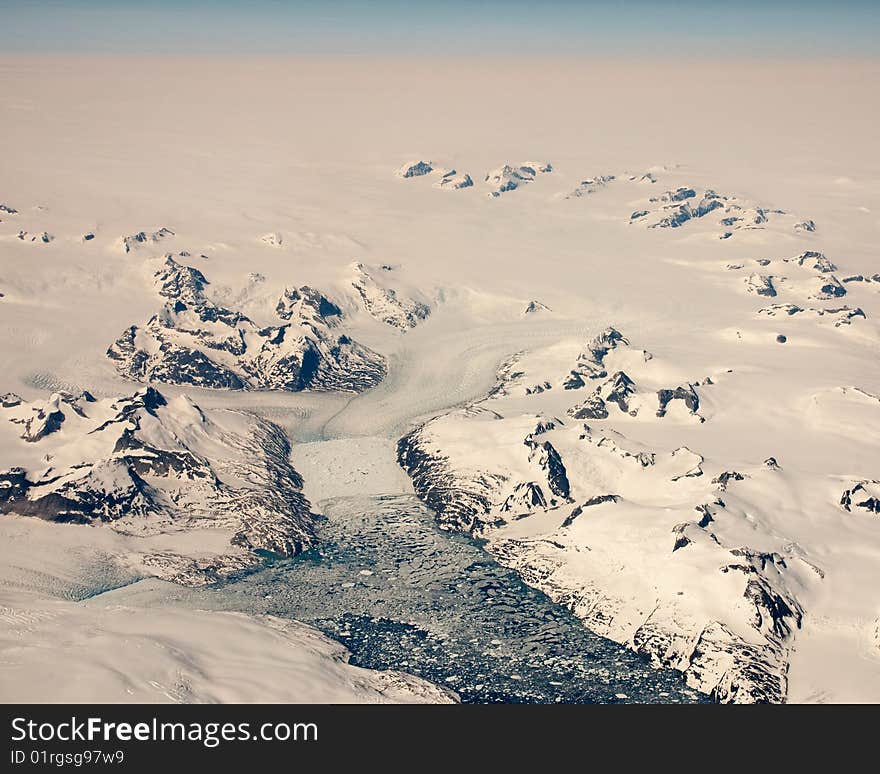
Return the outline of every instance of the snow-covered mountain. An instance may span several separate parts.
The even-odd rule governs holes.
[[[469,174],[464,172],[459,172],[455,169],[443,170],[439,179],[433,185],[439,188],[450,190],[459,190],[469,188],[474,185],[473,180]]]
[[[132,234],[123,236],[119,238],[118,243],[125,254],[144,246],[154,245],[175,235],[173,231],[166,227],[161,227],[156,230],[151,232],[142,231]]]
[[[578,198],[590,195],[600,190],[616,179],[616,175],[600,175],[582,180],[578,185],[571,193],[567,194],[566,198]]]
[[[261,328],[244,314],[212,302],[204,292],[209,280],[198,269],[178,263],[170,254],[154,276],[157,292],[165,301],[164,307],[143,326],[131,325],[106,351],[121,375],[136,381],[194,385],[220,389],[247,390],[251,389],[363,391],[381,381],[387,370],[382,356],[334,330],[342,313],[338,307],[312,288],[286,289],[275,309],[282,322]]]
[[[423,161],[411,161],[403,164],[395,173],[397,177],[404,179],[429,176],[434,179],[433,187],[449,190],[461,190],[474,186],[473,180],[468,173],[459,171],[453,168],[448,168],[435,165],[431,162]]]
[[[517,165],[505,164],[487,173],[485,180],[489,185],[491,189],[488,194],[491,197],[496,198],[507,192],[515,190],[535,180],[538,175],[552,172],[552,165],[547,163],[523,162]]]
[[[405,179],[427,175],[434,171],[434,167],[430,161],[417,160],[406,162],[394,173],[399,177]]]
[[[774,301],[758,310],[756,314],[767,317],[780,317],[802,315],[823,319],[836,327],[852,324],[857,318],[865,319],[866,315],[863,309],[840,300],[847,296],[847,284],[854,282],[871,283],[871,279],[860,275],[845,277],[842,282],[835,274],[838,270],[836,265],[822,253],[814,250],[807,250],[795,256],[779,259],[761,258],[753,259],[752,265],[760,270],[750,272],[743,281],[747,291]],[[744,275],[750,268],[747,264],[735,263],[726,265],[727,271]],[[830,304],[816,302],[835,302]]]
[[[777,465],[760,461],[743,470],[728,470],[721,460],[708,460],[687,446],[647,445],[634,439],[626,428],[634,424],[672,424],[667,437],[674,440],[676,425],[703,422],[700,395],[710,396],[717,383],[730,384],[734,377],[725,372],[694,377],[633,347],[616,328],[607,328],[578,351],[570,341],[508,362],[499,374],[499,382],[487,398],[427,423],[399,441],[399,461],[412,478],[419,496],[437,512],[440,523],[487,538],[489,550],[534,585],[568,605],[595,631],[626,643],[658,664],[683,670],[690,684],[726,702],[780,701],[785,697],[788,649],[804,613],[796,591],[816,577],[817,570],[781,544],[768,551],[766,534],[753,545],[743,541],[738,527],[764,492],[779,488]]]
[[[226,411],[205,412],[184,395],[170,400],[150,386],[126,397],[98,400],[87,392],[76,395],[56,392],[45,400],[25,401],[10,392],[0,399],[0,445],[7,468],[0,473],[0,513],[34,517],[51,522],[102,525],[126,534],[143,536],[211,529],[228,535],[225,548],[193,555],[170,550],[144,553],[137,561],[150,573],[182,583],[205,583],[255,562],[255,551],[292,557],[314,541],[313,514],[301,490],[303,481],[289,463],[290,444],[280,427],[254,416]]]
[[[538,175],[552,172],[552,164],[544,162],[522,162],[518,164],[505,164],[486,173],[483,181],[489,188],[487,196],[496,198],[507,192],[512,191],[534,180]],[[474,187],[472,176],[466,172],[461,172],[456,169],[439,166],[429,161],[418,160],[405,163],[394,172],[397,177],[407,180],[414,178],[429,176],[435,178],[434,187],[449,190],[460,190]],[[585,181],[573,195],[578,197],[588,191],[584,188],[594,181]],[[598,184],[603,184],[608,181],[603,179]]]
[[[648,228],[680,228],[693,221],[708,218],[715,227],[720,229],[719,238],[728,239],[739,231],[765,228],[771,223],[782,218],[792,218],[784,210],[776,209],[744,200],[736,196],[720,194],[712,189],[699,189],[688,186],[680,186],[647,199],[642,207],[631,214],[630,223],[646,223]],[[790,228],[795,229],[799,224],[791,223]]]
[[[395,278],[395,267],[387,264],[376,267],[368,267],[360,262],[354,262],[351,266],[352,276],[351,285],[357,293],[366,312],[377,320],[403,332],[415,327],[430,315],[431,307],[423,301],[409,295],[414,293],[420,295],[417,291],[402,289]]]

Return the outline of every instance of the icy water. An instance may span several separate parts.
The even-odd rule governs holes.
[[[292,560],[274,562],[214,590],[222,607],[286,616],[310,623],[346,645],[353,655],[351,662],[367,668],[402,670],[455,690],[463,702],[578,702],[697,702],[705,699],[685,686],[680,675],[670,670],[654,670],[635,654],[588,631],[569,611],[522,583],[515,573],[500,566],[470,538],[438,529],[430,512],[413,495],[401,494],[371,497],[340,497],[320,503],[326,518],[320,526],[320,546]]]

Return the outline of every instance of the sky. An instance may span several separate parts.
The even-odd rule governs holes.
[[[880,0],[779,0],[545,0],[191,0],[127,2],[119,0],[0,0],[0,54],[130,54],[365,55],[484,55],[488,56],[557,55],[642,57],[745,56],[778,57],[880,57]]]

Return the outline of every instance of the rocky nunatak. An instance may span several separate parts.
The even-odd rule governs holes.
[[[154,277],[156,289],[165,302],[161,311],[150,318],[144,326],[130,325],[106,351],[121,375],[132,380],[235,390],[336,391],[359,392],[378,384],[387,373],[385,358],[338,330],[344,316],[338,307],[319,292],[307,286],[285,290],[276,307],[277,323],[261,327],[242,312],[215,303],[205,294],[209,282],[200,270],[179,263],[170,254]]]

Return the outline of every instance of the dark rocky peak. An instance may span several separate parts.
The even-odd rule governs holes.
[[[354,262],[351,266],[353,273],[352,286],[358,293],[365,309],[375,319],[403,332],[413,328],[430,315],[431,307],[421,301],[398,292],[398,289],[390,286],[381,274],[378,280],[373,272],[361,262]],[[390,270],[380,269],[383,274]]]
[[[657,413],[657,417],[665,417],[668,406],[673,400],[682,400],[688,409],[693,414],[697,414],[700,404],[700,400],[693,384],[689,384],[685,386],[679,386],[673,389],[662,389],[658,391],[658,399],[659,403]]]
[[[342,315],[341,309],[335,304],[318,291],[308,286],[303,286],[299,288],[285,289],[276,307],[276,313],[282,320],[310,320],[317,318],[328,324],[335,324]]]
[[[693,526],[693,522],[682,522],[674,526],[671,531],[675,538],[672,549],[673,553],[692,544],[693,540],[686,534],[689,528]]]
[[[397,176],[405,179],[415,177],[423,176],[431,173],[435,169],[430,161],[417,160],[404,163],[396,172]]]
[[[545,381],[533,385],[525,389],[525,395],[539,394],[552,389],[552,385],[549,381]]]
[[[548,419],[541,419],[536,425],[529,438],[551,431],[564,424],[560,419],[546,420]]]
[[[143,409],[150,414],[155,415],[157,410],[167,405],[167,401],[163,394],[153,387],[149,386],[141,390],[136,391],[132,396],[121,399],[112,405],[114,408],[119,407],[120,413],[139,409]]]
[[[740,481],[744,480],[745,476],[737,471],[725,471],[712,479],[712,483],[718,485],[719,490],[726,490],[730,481]]]
[[[57,401],[50,400],[45,407],[35,409],[35,415],[25,420],[25,428],[20,437],[29,442],[37,442],[49,435],[60,430],[62,425],[66,418]]]
[[[552,171],[552,165],[548,163],[525,162],[517,166],[506,164],[488,173],[484,180],[493,187],[488,196],[497,197],[506,192],[515,190],[535,179],[538,174],[548,173]]]
[[[616,179],[615,175],[600,175],[595,177],[585,179],[581,181],[576,189],[569,194],[566,198],[577,198],[587,196],[605,187]]]
[[[375,385],[387,373],[383,356],[344,336],[337,336],[329,328],[341,314],[341,310],[319,292],[307,286],[286,290],[275,310],[289,323],[261,328],[242,312],[219,305],[205,297],[204,288],[209,282],[198,269],[180,264],[168,255],[162,268],[155,276],[159,292],[166,300],[164,307],[142,327],[131,326],[107,349],[107,356],[115,361],[119,374],[136,381],[186,384],[214,389],[335,390],[357,392]]]
[[[531,300],[524,309],[522,313],[524,316],[542,312],[550,312],[551,310],[548,306],[536,300]]]
[[[649,201],[657,203],[662,202],[666,203],[681,202],[696,197],[697,194],[695,189],[683,186],[675,189],[667,191],[655,197],[651,197]]]
[[[734,571],[743,573],[747,579],[745,591],[743,596],[754,604],[755,608],[752,624],[757,630],[781,639],[787,638],[792,632],[793,627],[800,628],[803,616],[803,609],[786,587],[781,572],[787,568],[785,560],[779,553],[758,551],[745,547],[730,550],[730,554],[740,560],[721,568],[722,572]]]
[[[714,515],[712,511],[712,506],[709,504],[701,504],[695,507],[695,509],[700,516],[700,518],[697,523],[700,528],[705,529],[712,523],[714,522]]]
[[[209,283],[203,273],[194,267],[180,264],[174,259],[172,255],[168,253],[163,267],[154,273],[154,279],[159,295],[169,299],[193,306],[199,306],[205,302],[204,289]]]
[[[133,425],[136,429],[140,427],[140,420],[142,412],[158,418],[158,410],[168,404],[165,397],[151,385],[136,392],[129,396],[118,398],[111,403],[110,408],[117,413],[113,418],[106,421],[89,432],[90,434],[102,432],[121,423]],[[201,410],[195,407],[200,415]]]
[[[571,377],[585,375],[592,379],[603,378],[607,376],[607,372],[604,367],[604,360],[610,351],[616,348],[621,344],[628,345],[629,341],[615,328],[609,326],[594,337],[587,345],[585,351],[578,358],[578,369],[566,381],[573,386],[566,386],[567,389],[577,389],[577,380]]]
[[[773,297],[777,296],[777,291],[774,282],[774,277],[755,272],[745,279],[747,290],[750,292],[765,297]]]
[[[568,390],[575,390],[583,388],[586,384],[582,375],[575,371],[571,371],[567,377],[566,376],[563,382],[563,389]]]
[[[81,408],[97,402],[97,408],[74,423],[69,415],[62,434],[54,442],[58,467],[29,469],[22,466],[0,471],[0,512],[64,523],[103,524],[129,533],[136,520],[138,535],[153,535],[205,526],[231,531],[231,544],[256,552],[270,551],[287,557],[309,546],[314,539],[313,516],[301,491],[302,479],[289,465],[290,446],[282,429],[252,415],[243,416],[241,431],[216,425],[190,400],[182,396],[169,403],[151,386],[129,396],[97,401],[86,395],[72,396]],[[217,554],[208,573],[175,570],[178,560],[187,566],[191,560],[163,553],[165,569],[158,576],[202,585],[258,561],[235,550],[229,556]],[[58,393],[47,400],[12,407],[6,411],[22,416],[27,410],[64,404]],[[117,415],[105,422],[108,411]],[[225,473],[222,480],[214,471]]]
[[[35,443],[52,434],[60,431],[69,413],[83,417],[87,416],[82,405],[95,401],[89,392],[75,394],[63,391],[52,394],[47,401],[40,400],[28,403],[12,393],[5,395],[0,402],[1,407],[10,411],[9,421],[24,427],[20,437],[27,442]]]
[[[768,568],[777,571],[788,569],[785,558],[777,552],[760,551],[747,546],[731,549],[730,552],[733,556],[742,557],[748,561],[758,572],[767,572]]]
[[[603,387],[604,399],[607,402],[612,402],[617,404],[621,411],[625,413],[629,412],[629,399],[635,394],[636,390],[634,381],[626,374],[622,371],[617,371]]]
[[[60,404],[68,406],[78,415],[82,417],[86,417],[85,404],[96,403],[96,400],[90,392],[84,390],[77,393],[65,391],[60,391],[56,393],[60,399]]]
[[[523,518],[535,510],[547,508],[547,500],[540,485],[535,482],[520,482],[515,485],[513,493],[507,496],[499,508],[502,512],[514,514],[516,518]]]
[[[610,350],[614,349],[620,344],[628,345],[629,341],[614,327],[609,326],[592,339],[588,346],[588,350],[595,362],[601,363]]]
[[[819,289],[811,296],[818,300],[828,300],[845,296],[847,292],[845,287],[839,282],[834,275],[818,278]]]
[[[111,458],[84,465],[73,471],[60,482],[52,482],[51,491],[41,494],[36,493],[46,488],[46,482],[33,483],[24,475],[13,474],[10,490],[0,487],[0,513],[13,513],[23,516],[30,516],[56,522],[81,524],[111,522],[123,517],[143,517],[158,510],[150,487],[123,459]]]
[[[460,190],[473,187],[473,180],[469,174],[464,172],[459,173],[456,169],[451,169],[442,173],[440,178],[434,185],[439,188],[454,190]]]
[[[567,476],[567,472],[561,456],[551,442],[545,441],[542,443],[532,442],[532,450],[529,456],[530,461],[536,461],[541,470],[545,472],[550,490],[555,496],[568,500],[570,496],[570,484]]]
[[[581,181],[580,185],[585,186],[604,186],[616,179],[615,175],[598,175],[598,176],[586,179]]]
[[[793,258],[787,260],[794,262],[799,266],[813,269],[821,273],[830,273],[837,270],[837,266],[832,262],[821,252],[808,250]]]
[[[187,449],[162,449],[146,442],[138,434],[139,426],[125,427],[114,445],[113,454],[121,459],[140,477],[148,476],[169,478],[173,477],[191,480],[198,479],[211,479],[215,484],[219,482],[208,461]]]
[[[846,511],[851,512],[853,507],[857,507],[874,514],[880,514],[880,481],[874,480],[862,480],[843,492],[839,502]]]
[[[770,633],[780,638],[787,638],[792,632],[792,622],[796,628],[800,628],[802,622],[803,610],[792,597],[775,589],[768,580],[757,574],[748,580],[743,596],[752,602],[755,608],[752,622],[754,627],[763,633]]]
[[[719,199],[717,195],[711,196],[708,195],[703,197],[697,207],[692,210],[692,217],[701,218],[715,210],[723,208],[724,204]]]
[[[165,227],[162,227],[157,230],[149,233],[144,231],[141,231],[134,234],[122,237],[122,245],[125,253],[129,253],[134,249],[148,243],[157,243],[167,238],[175,235],[175,232]]]
[[[608,410],[604,400],[598,393],[593,393],[582,402],[572,407],[568,411],[569,415],[578,420],[591,419],[604,419],[608,418]]]

